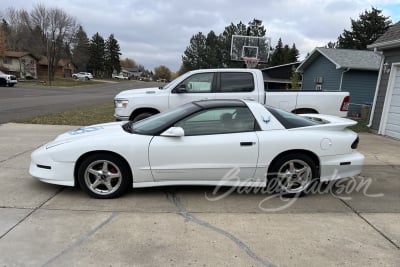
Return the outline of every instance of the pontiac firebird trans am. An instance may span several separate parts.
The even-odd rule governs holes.
[[[67,186],[79,185],[89,195],[96,198],[111,198],[118,197],[130,188],[175,185],[199,185],[267,187],[270,181],[275,181],[280,193],[289,196],[298,196],[304,194],[314,181],[328,181],[360,174],[364,156],[356,151],[359,140],[357,134],[345,128],[357,123],[351,120],[332,116],[316,114],[295,115],[275,108],[267,107],[253,101],[231,100],[205,100],[189,103],[138,122],[115,122],[80,128],[60,135],[56,139],[33,152],[31,157],[30,174],[44,182]]]

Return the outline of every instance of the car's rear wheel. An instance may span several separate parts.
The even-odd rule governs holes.
[[[300,197],[306,194],[307,190],[317,178],[317,168],[316,164],[313,159],[308,156],[304,154],[299,154],[295,153],[293,154],[288,154],[283,156],[273,163],[269,171],[268,177],[268,181],[269,185],[273,185],[273,190],[278,191],[283,195],[287,197]]]
[[[132,186],[132,179],[128,164],[120,158],[111,154],[102,153],[100,154],[94,154],[87,157],[80,165],[78,171],[78,181],[80,186],[86,193],[95,198],[108,199],[118,197],[124,193]]]

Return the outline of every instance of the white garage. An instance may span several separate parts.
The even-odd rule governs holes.
[[[381,122],[382,124],[382,134],[395,138],[400,139],[400,64],[393,64],[389,79],[388,87],[385,99]]]

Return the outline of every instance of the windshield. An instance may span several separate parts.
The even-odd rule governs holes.
[[[320,124],[320,122],[319,122],[305,118],[289,112],[279,109],[271,107],[266,107],[267,110],[272,114],[273,114],[276,119],[287,129],[297,128],[311,126]]]
[[[160,89],[165,90],[169,88],[174,85],[174,81],[176,80],[172,80],[172,81],[165,85],[159,88]]]
[[[130,132],[145,135],[156,135],[160,133],[178,121],[187,116],[200,109],[198,106],[191,103],[189,103],[174,109],[164,112],[158,114],[141,121],[134,123],[130,122],[124,125],[124,129],[128,127],[128,130],[130,127]]]

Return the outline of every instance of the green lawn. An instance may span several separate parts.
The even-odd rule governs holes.
[[[362,132],[368,132],[369,130],[370,129],[366,126],[368,123],[368,119],[354,118],[349,118],[351,119],[358,122],[358,124],[354,126],[348,128],[354,131],[359,133]]]
[[[83,80],[76,79],[70,78],[56,78],[55,80],[51,82],[51,86],[58,87],[70,87],[86,85],[97,84],[101,83],[101,82],[90,80],[87,81]],[[36,80],[29,80],[19,82],[22,84],[40,85],[45,86],[50,86],[48,80],[44,79],[40,79]]]
[[[115,121],[113,116],[114,112],[114,107],[112,103],[106,103],[104,104],[71,110],[39,116],[27,119],[17,120],[18,123],[40,124],[55,125],[68,125],[85,126],[89,125],[102,123]]]

